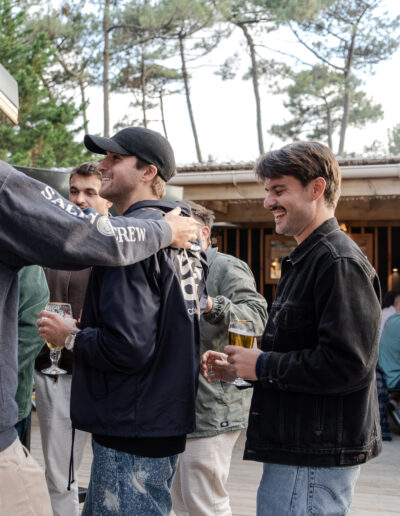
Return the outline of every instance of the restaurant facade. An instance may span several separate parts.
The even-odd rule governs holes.
[[[213,244],[218,246],[221,251],[235,256],[247,262],[254,274],[259,290],[271,304],[280,275],[280,264],[283,256],[287,255],[296,245],[293,238],[275,234],[272,214],[263,208],[264,188],[256,179],[253,170],[253,164],[201,165],[178,168],[178,175],[171,180],[171,184],[184,187],[184,197],[197,202],[213,210],[217,219],[212,236]],[[392,289],[400,289],[400,158],[383,158],[340,161],[342,176],[342,188],[336,214],[341,227],[360,247],[378,273],[381,283],[383,293]]]

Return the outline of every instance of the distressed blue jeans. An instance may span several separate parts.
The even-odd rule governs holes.
[[[178,455],[164,458],[147,458],[119,451],[104,447],[92,440],[93,452],[93,458],[90,481],[83,510],[81,516],[162,516],[171,514],[172,502],[170,492],[172,481],[177,467]]]
[[[257,492],[257,516],[344,516],[347,512],[351,503],[355,484],[359,475],[360,467],[356,466],[339,468],[325,468],[303,467],[265,463],[263,467],[263,475]]]

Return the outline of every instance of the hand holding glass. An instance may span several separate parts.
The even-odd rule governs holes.
[[[228,331],[229,341],[229,345],[238,346],[248,349],[252,349],[254,345],[255,337],[255,330],[254,323],[249,320],[231,320]],[[252,385],[250,383],[241,378],[237,378],[231,384],[241,387],[245,387]]]
[[[44,374],[53,376],[58,375],[65,374],[68,372],[58,367],[58,363],[60,358],[62,347],[55,346],[49,341],[45,340],[46,344],[50,350],[50,355],[51,365],[47,368],[40,371]],[[55,302],[50,302],[46,304],[45,309],[47,311],[55,313],[59,315],[64,318],[72,318],[72,308],[69,303]]]

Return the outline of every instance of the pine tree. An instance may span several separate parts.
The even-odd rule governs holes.
[[[0,115],[0,157],[12,164],[37,167],[71,166],[87,156],[82,145],[73,141],[74,131],[70,129],[79,113],[74,105],[50,96],[42,80],[48,67],[52,65],[52,54],[49,41],[43,32],[36,32],[29,26],[26,13],[20,9],[19,2],[8,0],[0,0],[0,17],[1,21],[0,40],[0,54],[2,64],[18,83],[19,93],[19,124],[14,127],[4,116]]]

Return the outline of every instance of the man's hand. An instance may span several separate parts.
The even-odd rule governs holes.
[[[257,360],[262,351],[256,348],[252,349],[248,349],[237,346],[232,346],[228,345],[223,349],[227,355],[227,361],[236,371],[236,376],[248,380],[258,380],[255,370]]]
[[[169,224],[172,232],[172,239],[170,243],[171,246],[177,248],[184,248],[189,249],[194,241],[197,239],[197,235],[198,223],[191,217],[180,217],[181,208],[177,207],[164,216],[164,220]]]
[[[68,334],[72,333],[76,333],[79,329],[76,324],[76,320],[69,318],[64,318],[55,313],[44,310],[40,312],[37,322],[40,337],[50,342],[57,347],[63,347]]]
[[[228,357],[225,353],[209,350],[202,355],[201,360],[201,364],[202,374],[208,383],[210,383],[215,380],[221,380],[227,382],[233,381],[237,375],[234,367],[228,363],[227,359]]]

